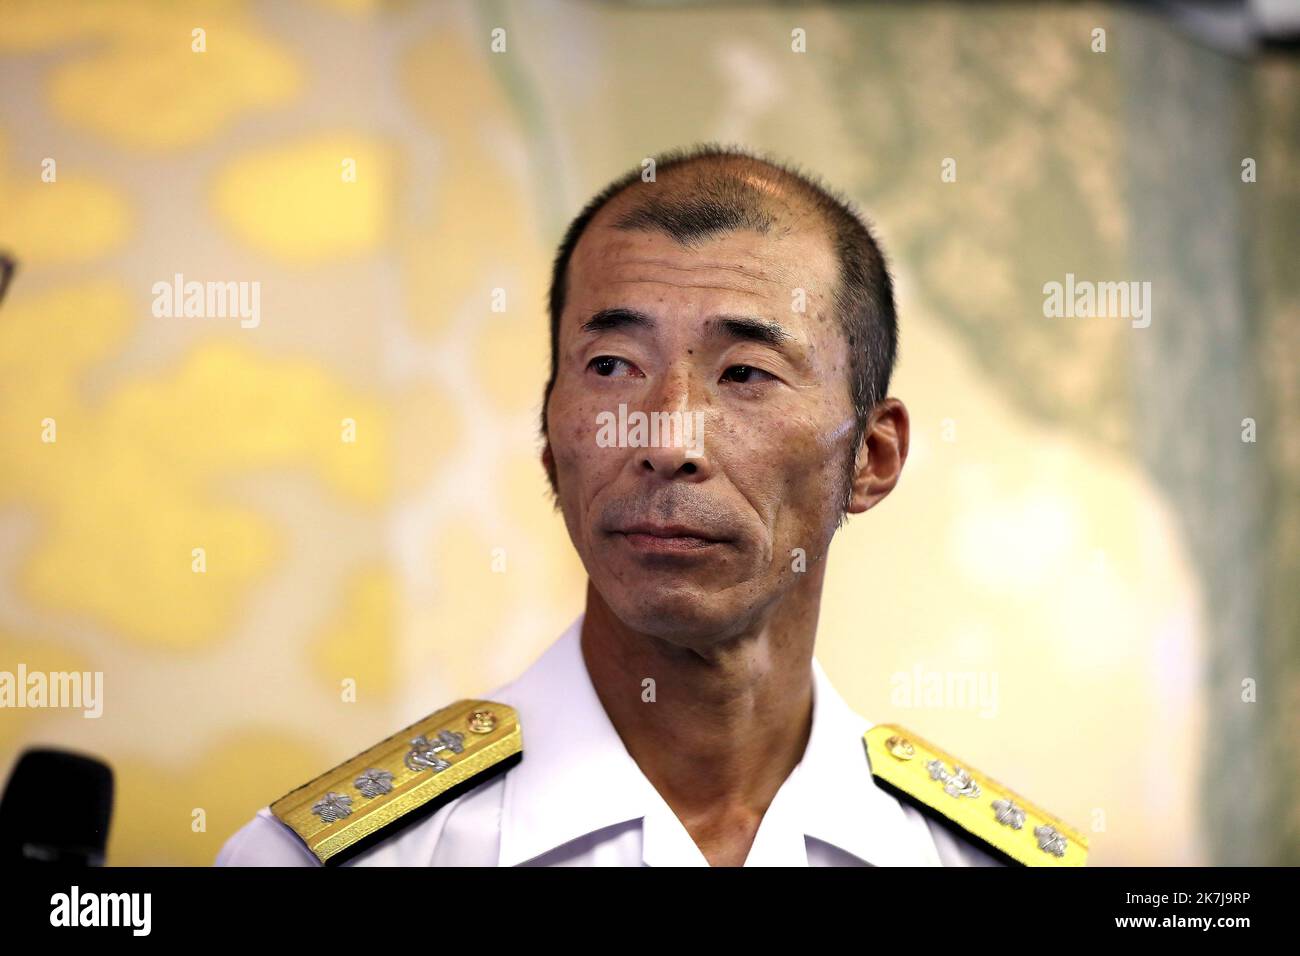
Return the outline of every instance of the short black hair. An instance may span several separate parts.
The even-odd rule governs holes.
[[[781,201],[753,185],[745,174],[758,168],[786,188],[792,201],[818,215],[831,240],[841,267],[833,301],[849,346],[851,392],[857,427],[853,444],[854,451],[864,434],[871,410],[886,397],[898,350],[897,320],[892,278],[884,255],[867,220],[850,200],[804,170],[740,146],[707,143],[665,152],[654,158],[655,182],[645,182],[641,165],[616,179],[592,198],[568,226],[554,260],[549,296],[551,363],[541,411],[541,435],[546,436],[546,408],[558,373],[560,321],[567,297],[568,268],[574,251],[587,226],[606,205],[629,189],[638,189],[637,202],[614,223],[615,228],[659,231],[687,246],[727,231],[749,230],[766,234],[782,220]],[[654,188],[662,174],[690,166],[698,175],[683,187]]]

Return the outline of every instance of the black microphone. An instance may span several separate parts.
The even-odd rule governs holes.
[[[2,251],[0,251],[0,302],[3,302],[5,294],[17,266],[16,260]]]
[[[55,749],[29,749],[20,756],[0,800],[0,866],[16,864],[55,864],[75,866],[104,866],[114,792],[113,773],[107,764],[93,757]]]

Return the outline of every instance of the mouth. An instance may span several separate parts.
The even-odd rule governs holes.
[[[677,524],[663,525],[640,523],[616,530],[615,534],[622,537],[633,550],[650,554],[686,554],[705,550],[724,544],[725,539],[697,528]]]

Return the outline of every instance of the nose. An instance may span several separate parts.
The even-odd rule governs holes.
[[[712,474],[712,468],[705,441],[705,416],[701,407],[692,405],[690,373],[686,370],[675,371],[663,378],[660,388],[648,403],[651,418],[650,441],[640,451],[640,470],[647,475],[656,475],[667,480],[704,481]]]
[[[665,479],[701,482],[711,475],[707,454],[689,458],[686,453],[688,449],[677,447],[652,447],[644,450],[640,467],[644,473],[657,475]]]

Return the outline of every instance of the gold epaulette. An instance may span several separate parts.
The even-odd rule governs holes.
[[[480,700],[461,700],[415,723],[272,803],[271,812],[301,838],[309,850],[323,863],[339,863],[487,779],[516,762],[522,751],[522,736],[516,712],[505,704]]]
[[[896,725],[888,724],[872,728],[863,736],[873,777],[890,789],[960,828],[964,833],[1015,862],[1029,866],[1083,866],[1089,849],[1086,840],[1078,831],[988,777],[968,767],[921,738]]]

